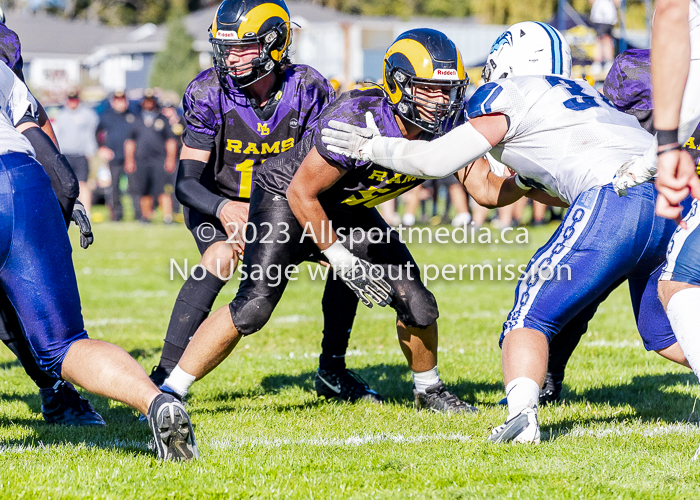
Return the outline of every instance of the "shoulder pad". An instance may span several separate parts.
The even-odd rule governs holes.
[[[494,82],[490,82],[478,88],[474,94],[470,98],[467,104],[467,112],[468,118],[472,119],[483,115],[487,115],[499,111],[494,105],[497,98],[501,95],[503,88],[500,84]]]

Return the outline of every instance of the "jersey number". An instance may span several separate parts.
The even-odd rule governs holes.
[[[604,96],[594,97],[585,93],[583,88],[573,81],[564,79],[556,76],[544,76],[545,80],[553,87],[559,86],[563,86],[572,98],[565,101],[564,106],[568,109],[579,111],[589,109],[595,107],[601,107],[601,101],[606,104],[610,105],[609,101]]]
[[[238,198],[250,198],[252,190],[253,180],[255,168],[255,160],[249,159],[235,165],[234,170],[240,174]],[[259,163],[263,163],[268,159],[266,158]]]
[[[234,170],[240,173],[238,198],[250,198],[252,189],[253,176],[254,170],[254,160],[249,159],[234,166]]]

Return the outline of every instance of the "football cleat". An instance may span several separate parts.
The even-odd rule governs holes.
[[[539,444],[540,440],[540,430],[537,417],[537,406],[533,401],[531,404],[522,409],[519,413],[506,419],[505,423],[495,428],[488,438],[488,442],[498,443],[505,442],[528,443]]]
[[[315,375],[314,386],[318,396],[323,396],[329,399],[335,398],[350,402],[355,402],[361,400],[373,403],[381,404],[383,401],[382,397],[375,391],[371,389],[367,383],[358,375],[354,372],[348,369],[336,370],[324,370],[319,368]]]
[[[41,409],[44,420],[49,424],[56,424],[74,426],[105,426],[106,424],[101,415],[96,412],[88,400],[81,397],[72,384],[63,380],[59,380],[52,388],[39,389],[42,404]]]
[[[540,391],[539,396],[539,406],[561,401],[561,395],[563,383],[564,375],[563,373],[559,374],[554,374],[550,372],[547,372],[545,378],[543,386]]]
[[[442,381],[441,381],[427,388],[425,393],[419,392],[413,389],[416,410],[426,409],[442,413],[477,413],[478,409],[461,400],[455,395],[449,392]]]
[[[199,459],[198,449],[189,416],[181,402],[170,394],[159,394],[150,405],[147,417],[148,423],[154,435],[156,452],[160,459],[174,461]]]
[[[171,395],[176,399],[184,406],[186,406],[186,402],[184,397],[182,397],[171,389],[170,387],[165,386],[161,384],[158,387],[159,390],[165,394]],[[146,415],[140,414],[139,419],[140,422],[146,422],[148,419]],[[151,377],[154,374],[152,373]],[[154,370],[155,372],[155,367]]]
[[[159,387],[163,384],[165,380],[169,375],[169,371],[159,365],[153,367],[152,371],[149,377],[154,384]]]

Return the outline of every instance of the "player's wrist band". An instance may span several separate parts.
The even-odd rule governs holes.
[[[520,174],[515,173],[514,180],[516,184],[520,189],[525,190],[530,190],[533,188],[530,186],[528,186],[523,183],[519,175]]]
[[[227,199],[222,197],[216,208],[216,218],[220,218],[221,211],[222,211],[224,207],[230,200]]]
[[[331,266],[335,269],[351,268],[354,260],[353,254],[343,246],[338,239],[334,243],[322,252],[327,259]]]
[[[678,144],[678,128],[671,130],[657,130],[657,139],[658,147],[674,144]]]
[[[682,150],[683,148],[681,145],[677,144],[676,145],[665,149],[661,151],[657,151],[657,157],[665,153],[672,151]]]

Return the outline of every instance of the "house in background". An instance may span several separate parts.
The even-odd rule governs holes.
[[[136,90],[147,88],[155,54],[164,48],[168,26],[148,24],[138,27],[113,27],[38,14],[8,12],[7,25],[20,35],[26,67],[25,74],[31,88],[50,100],[58,100],[71,87],[95,87],[103,94],[117,89]],[[462,55],[466,67],[483,65],[492,43],[507,26],[478,24],[474,18],[457,19],[417,18],[406,20],[390,17],[373,17],[344,14],[315,4],[289,1],[288,5],[295,25],[291,55],[293,61],[313,66],[328,78],[335,78],[346,86],[358,81],[381,79],[382,63],[385,50],[400,33],[412,28],[425,27],[440,30],[454,40]],[[184,20],[187,31],[195,38],[193,48],[198,53],[202,69],[211,66],[211,46],[208,40],[208,31],[217,7],[209,7],[190,14]]]

